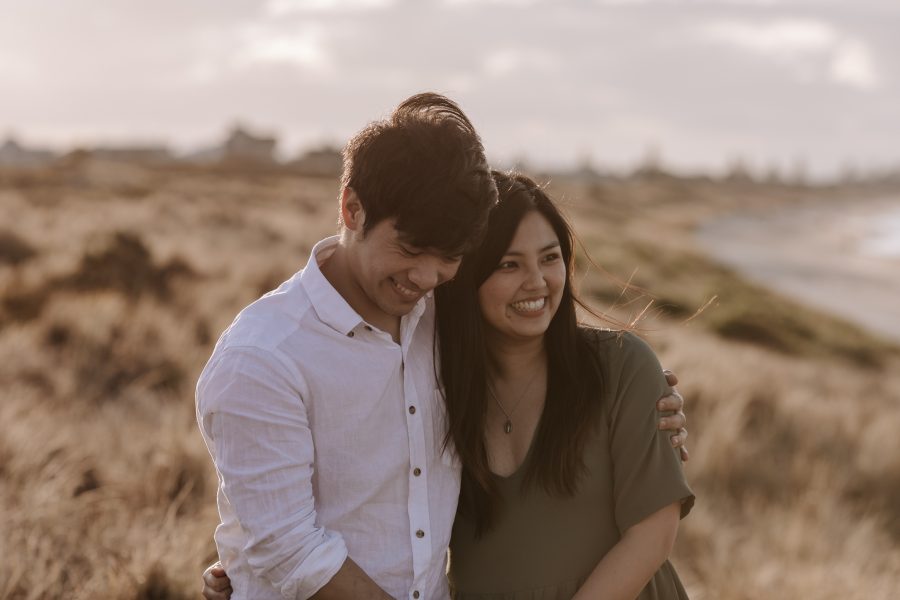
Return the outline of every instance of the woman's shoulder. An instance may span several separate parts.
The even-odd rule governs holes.
[[[653,356],[653,351],[647,342],[630,330],[617,330],[580,324],[579,332],[583,338],[591,347],[600,352],[624,355],[630,354],[643,355],[649,354]]]
[[[645,371],[661,371],[660,363],[654,351],[648,343],[632,331],[618,330],[580,325],[579,329],[581,334],[588,345],[594,352],[598,360],[603,364],[608,375],[615,373],[635,373]]]

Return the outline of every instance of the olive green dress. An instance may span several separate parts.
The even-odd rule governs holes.
[[[588,470],[573,498],[550,495],[538,486],[521,487],[527,465],[532,458],[531,449],[521,467],[509,477],[495,476],[504,504],[492,529],[476,540],[473,522],[461,512],[457,514],[452,535],[449,574],[453,598],[460,600],[559,600],[571,598],[601,559],[617,543],[625,530],[672,502],[682,502],[682,518],[692,509],[694,497],[683,474],[679,451],[670,447],[669,433],[657,431],[660,414],[654,405],[668,388],[654,353],[642,340],[632,334],[590,329],[582,331],[597,349],[602,371],[602,421],[587,446],[585,461]],[[688,598],[672,565],[667,560],[638,597],[642,600]]]

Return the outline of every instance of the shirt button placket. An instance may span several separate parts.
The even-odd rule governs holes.
[[[413,444],[410,454],[411,465],[410,493],[411,497],[421,496],[423,500],[427,498],[427,491],[425,490],[424,469],[421,462],[425,457],[420,455],[424,449],[420,447],[423,439],[417,444]],[[410,403],[406,405],[408,414],[407,421],[408,431],[412,439],[419,439],[415,436],[421,437],[421,430],[422,424],[418,416],[417,396],[414,389],[405,389],[405,394]],[[423,513],[417,514],[421,511],[409,512],[410,524],[428,522],[427,507]],[[424,560],[427,556],[430,544],[418,544],[414,543],[413,555]],[[410,591],[407,597],[416,600],[424,597],[420,589],[415,589]],[[415,529],[415,539],[425,541],[426,533],[425,529]],[[405,371],[405,359],[402,364]]]

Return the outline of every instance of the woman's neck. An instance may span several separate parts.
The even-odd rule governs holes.
[[[491,338],[487,340],[488,348],[492,364],[491,377],[496,380],[507,381],[519,379],[528,374],[533,374],[538,370],[544,369],[546,365],[546,355],[543,337],[525,341]]]

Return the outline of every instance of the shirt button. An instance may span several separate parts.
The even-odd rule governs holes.
[[[347,335],[347,336],[352,338],[355,335],[353,331],[350,331]]]
[[[420,529],[421,530],[417,530],[416,533],[417,538],[422,538],[425,536],[425,532],[424,531]]]
[[[414,590],[416,591],[413,591],[412,596],[414,599],[418,599],[420,597],[420,593],[418,590]]]
[[[415,406],[410,406],[409,409],[408,408],[410,414],[415,414],[416,410]]]
[[[365,325],[365,329],[368,331],[372,331],[373,330],[371,326],[367,325]]]
[[[417,467],[418,468],[414,468],[413,472],[414,476],[418,477],[419,476],[421,475],[421,469]]]

